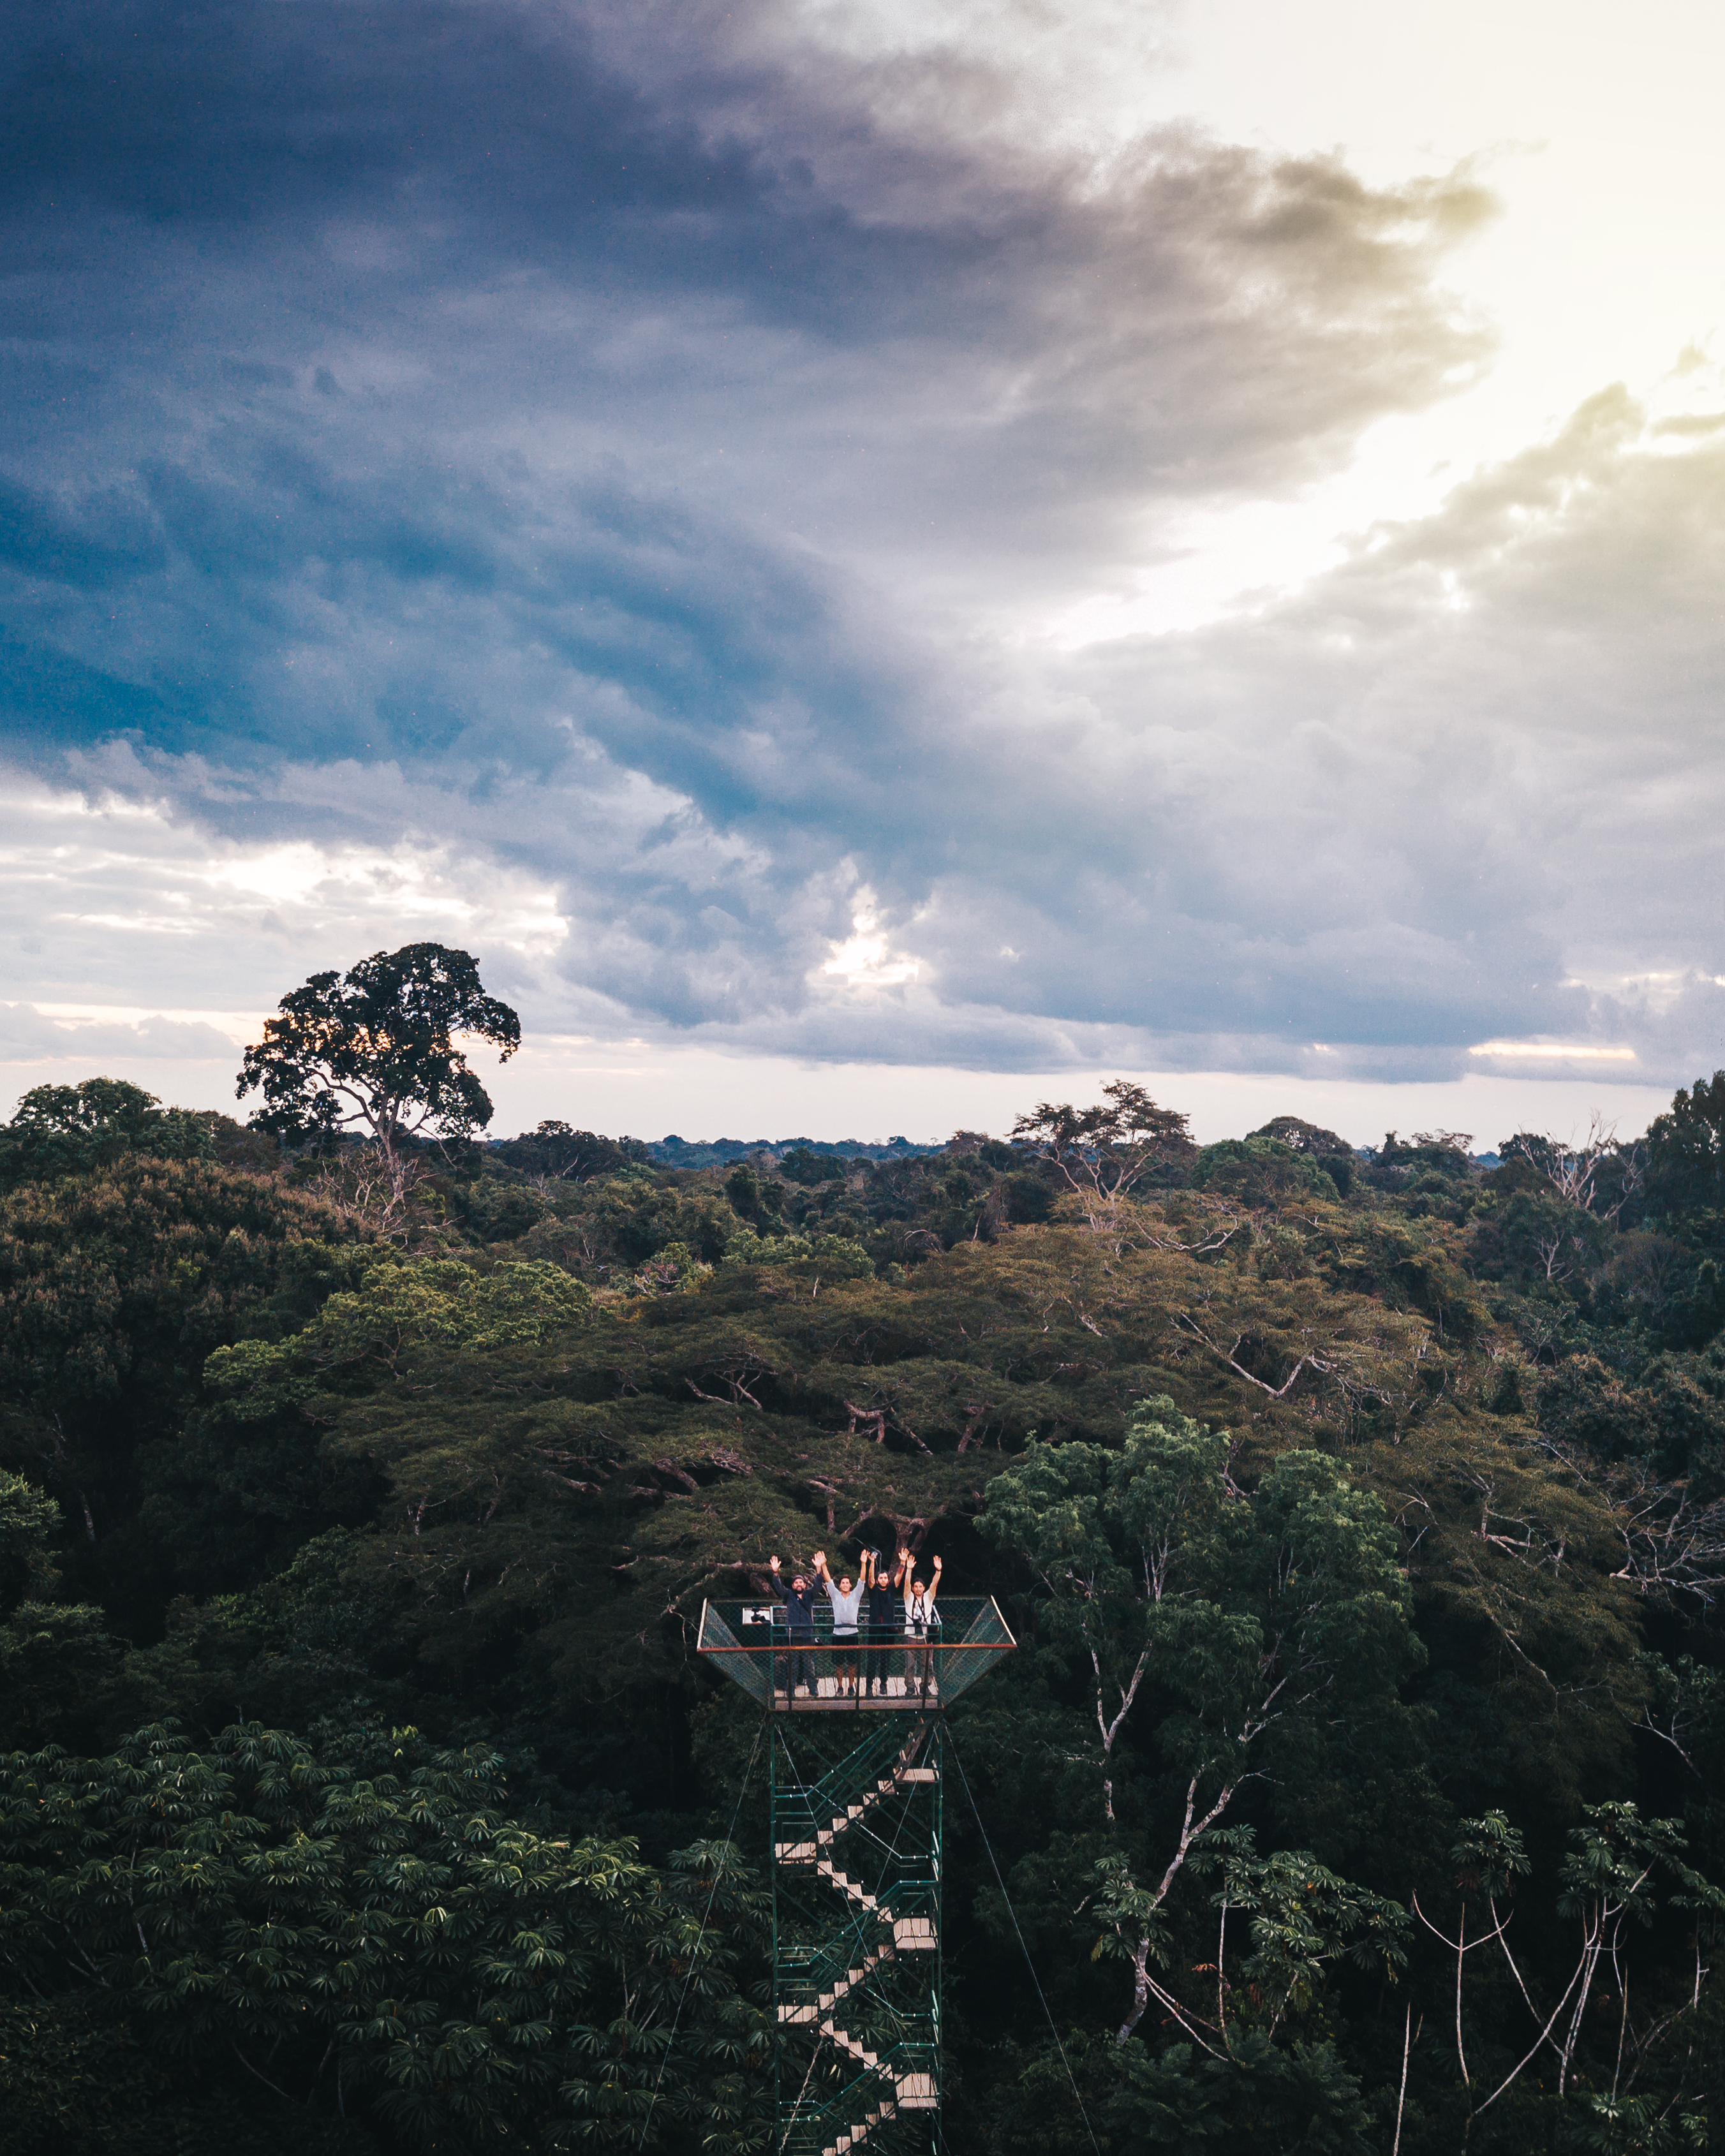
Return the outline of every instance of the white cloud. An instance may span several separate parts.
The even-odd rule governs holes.
[[[0,988],[94,1050],[93,1021],[194,1029],[187,1040],[244,1023],[317,966],[350,963],[372,948],[426,938],[467,943],[522,964],[553,958],[568,932],[552,885],[436,839],[402,838],[388,846],[307,840],[249,842],[213,832],[184,804],[158,791],[130,797],[110,785],[86,791],[47,786],[16,769],[0,777],[0,904],[21,928],[0,959]],[[145,1006],[136,996],[143,981],[162,999]]]

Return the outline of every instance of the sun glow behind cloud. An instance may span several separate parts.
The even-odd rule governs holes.
[[[1291,11],[1256,0],[1144,14],[1136,34],[1059,39],[1053,25],[1095,27],[1092,10],[923,9],[917,38],[1000,54],[1017,28],[1025,60],[1045,65],[1049,46],[1069,44],[1069,101],[1040,97],[1017,111],[1018,123],[1125,143],[1138,128],[1195,120],[1228,137],[1291,148],[1334,144],[1367,178],[1393,184],[1414,169],[1471,168],[1501,205],[1450,258],[1445,277],[1460,306],[1493,332],[1488,358],[1455,368],[1451,393],[1424,412],[1387,417],[1365,434],[1348,465],[1287,498],[1198,509],[1157,534],[1152,557],[1113,588],[1073,601],[1039,631],[1063,649],[1119,635],[1173,633],[1260,603],[1327,570],[1377,525],[1428,516],[1459,477],[1518,452],[1607,382],[1622,381],[1649,407],[1648,453],[1670,452],[1688,428],[1718,424],[1725,295],[1714,207],[1725,194],[1725,136],[1716,125],[1712,86],[1725,43],[1717,11],[1670,0],[1640,12],[1630,41],[1616,11],[1533,0],[1415,0],[1394,10],[1334,0]]]
[[[1529,1041],[1494,1041],[1473,1045],[1467,1050],[1471,1058],[1563,1063],[1584,1062],[1591,1064],[1632,1063],[1637,1060],[1631,1047]]]
[[[835,978],[850,989],[875,989],[899,986],[918,979],[924,970],[919,960],[894,951],[871,904],[860,904],[852,916],[852,933],[832,946],[831,955],[820,968],[822,977]]]

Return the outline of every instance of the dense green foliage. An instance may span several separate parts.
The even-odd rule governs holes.
[[[235,2060],[266,2092],[313,2104],[327,2082],[330,2112],[372,2116],[405,2140],[429,2146],[503,2144],[526,2133],[558,2147],[644,2121],[650,2105],[671,2123],[731,2118],[747,2132],[747,2076],[734,2071],[762,2049],[761,2016],[736,1993],[737,1949],[760,1944],[760,1895],[737,1880],[728,1851],[698,1845],[655,1873],[624,1840],[554,1839],[499,1815],[500,1762],[484,1753],[433,1751],[412,1730],[352,1732],[320,1748],[253,1725],[225,1730],[201,1748],[157,1727],[139,1732],[110,1757],[76,1760],[55,1749],[13,1756],[0,1770],[0,1939],[10,1965],[39,1999],[100,1984],[110,2025],[149,2030],[196,2086],[210,2061]],[[666,2041],[686,1977],[700,1976],[674,2058]]]
[[[69,1086],[38,1086],[24,1095],[11,1122],[0,1131],[0,1188],[75,1174],[141,1158],[205,1159],[215,1157],[213,1118],[182,1111],[163,1110],[152,1096],[126,1081],[97,1078]]]
[[[1710,1969],[1725,1904],[1725,1666],[1716,1613],[1725,1563],[1725,1075],[1685,1092],[1636,1145],[1391,1137],[1368,1154],[1293,1116],[1209,1147],[1129,1088],[1091,1121],[1043,1103],[1009,1142],[965,1133],[935,1153],[834,1156],[805,1146],[685,1168],[560,1122],[499,1145],[320,1142],[300,1154],[106,1081],[32,1094],[0,1137],[0,2113],[19,2150],[761,2149],[772,2141],[760,1776],[753,1709],[694,1663],[701,1596],[760,1591],[768,1556],[907,1541],[943,1557],[948,1588],[999,1596],[1022,1649],[953,1712],[945,1949],[952,2156],[1073,2150],[1648,2151],[1725,2147],[1724,2015]]]

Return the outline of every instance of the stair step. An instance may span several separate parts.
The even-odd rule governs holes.
[[[845,1972],[831,1989],[817,1992],[813,2005],[806,1999],[781,2003],[778,2010],[779,2020],[795,2023],[812,2021],[830,2010],[834,2005],[867,1979],[873,1970],[895,1957],[895,1945],[884,1941],[868,1953],[861,1963]]]
[[[822,2033],[853,2057],[860,2061],[870,2071],[876,2069],[879,2064],[878,2055],[870,2051],[844,2030],[837,2028],[829,2020],[822,2025]]]
[[[829,1828],[819,1830],[816,1838],[824,1843],[864,1815],[875,1803],[901,1789],[906,1782],[932,1784],[938,1779],[935,1769],[928,1767],[911,1767],[907,1762],[923,1741],[924,1731],[919,1729],[901,1748],[889,1774],[877,1779],[872,1790],[860,1801],[849,1804],[844,1814],[834,1816]]]
[[[823,2156],[846,2156],[846,2152],[865,2138],[873,2128],[894,2118],[899,2107],[899,2099],[888,2097],[875,2109],[867,2113],[861,2124],[851,2128],[823,2151]],[[934,2108],[933,2098],[925,2099],[911,2099],[906,2104],[906,2108]],[[932,2088],[932,2077],[923,2076],[908,2077],[915,2082],[927,2082]]]
[[[829,1860],[819,1860],[816,1869],[829,1877],[836,1887],[870,1912],[880,1907],[876,1897],[862,1889],[845,1874],[835,1869]]]

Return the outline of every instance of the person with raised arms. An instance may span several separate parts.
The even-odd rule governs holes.
[[[891,1679],[899,1674],[893,1644],[901,1635],[897,1597],[906,1558],[902,1552],[889,1573],[886,1553],[865,1547],[861,1559],[866,1599],[865,1676],[866,1691],[884,1699],[888,1696]]]
[[[835,1654],[835,1697],[856,1696],[858,1686],[857,1643],[863,1585],[846,1571],[835,1585],[823,1551],[815,1552],[814,1562],[831,1603]]]
[[[933,1645],[941,1620],[935,1604],[942,1568],[942,1558],[935,1555],[929,1578],[917,1578],[908,1550],[901,1553],[904,1563],[905,1630],[912,1644],[906,1654],[907,1676],[916,1681],[921,1699],[927,1700],[935,1686]]]
[[[815,1635],[811,1583],[802,1574],[796,1575],[788,1589],[782,1580],[779,1558],[774,1553],[769,1560],[773,1587],[784,1604],[788,1639],[791,1652],[785,1657],[783,1671],[785,1681],[782,1687],[788,1704],[799,1686],[805,1686],[813,1697],[819,1691],[814,1656],[797,1650],[814,1647]]]

